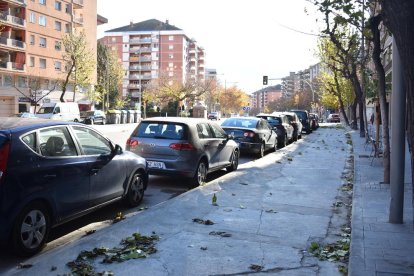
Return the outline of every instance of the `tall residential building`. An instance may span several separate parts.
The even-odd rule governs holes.
[[[40,104],[44,101],[58,101],[61,93],[58,88],[49,93],[57,80],[63,80],[66,75],[63,55],[62,36],[74,30],[84,30],[88,41],[88,46],[96,57],[96,43],[97,33],[96,26],[101,22],[105,22],[104,18],[98,19],[97,12],[96,0],[7,0],[0,0],[0,116],[7,116],[20,112],[29,111],[31,106],[41,98]],[[73,85],[68,87],[65,100],[70,101],[78,101],[85,97],[83,92],[74,97]],[[35,83],[39,84],[33,89]]]
[[[183,83],[189,80],[203,81],[205,79],[204,58],[204,49],[198,45],[194,39],[190,39],[182,30],[170,24],[167,20],[165,23],[155,19],[151,19],[137,23],[130,23],[129,25],[106,31],[104,37],[99,40],[102,44],[106,45],[117,53],[120,60],[122,60],[123,66],[126,72],[122,86],[122,93],[123,97],[130,97],[131,101],[131,105],[139,109],[141,105],[142,93],[147,85],[153,80],[163,78],[178,80]]]

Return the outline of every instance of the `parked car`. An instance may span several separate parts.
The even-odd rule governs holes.
[[[306,132],[306,134],[310,134],[312,131],[311,122],[308,111],[304,110],[292,110],[290,111],[296,113],[296,114],[299,118],[301,122],[303,127],[302,130]]]
[[[35,114],[27,112],[22,112],[11,116],[9,117],[13,117],[28,118],[39,118],[35,116]]]
[[[222,122],[221,127],[225,130],[227,134],[234,136],[235,141],[239,144],[241,152],[245,152],[257,154],[260,157],[264,157],[265,151],[269,150],[276,151],[277,147],[277,133],[273,129],[269,123],[265,119],[254,117],[232,117],[226,119]]]
[[[311,122],[311,126],[312,130],[317,130],[319,127],[319,116],[315,113],[309,113],[310,118]]]
[[[239,149],[238,144],[234,141],[232,136],[227,134],[219,125],[214,122],[205,119],[195,118],[171,117],[156,117],[142,120],[133,132],[127,141],[126,148],[128,150],[137,153],[146,158],[150,174],[157,175],[163,175],[180,176],[188,178],[192,186],[199,186],[205,182],[207,174],[214,171],[226,168],[230,172],[236,170],[239,162]]]
[[[208,115],[208,119],[213,120],[219,120],[221,119],[220,112],[210,112]]]
[[[340,122],[340,118],[339,114],[336,114],[332,113],[334,114],[329,114],[327,120],[327,122],[332,123],[338,123]]]
[[[278,145],[279,149],[284,147],[293,140],[293,137],[294,129],[292,125],[290,125],[289,121],[286,115],[282,113],[279,113],[275,112],[271,114],[261,113],[255,116],[257,117],[265,119],[273,128],[277,133]]]
[[[88,124],[94,124],[99,123],[103,125],[107,124],[106,123],[106,116],[104,112],[100,110],[95,110],[91,111],[87,111],[81,112],[81,118],[83,123]]]
[[[40,251],[47,240],[50,229],[54,226],[67,222],[108,204],[121,199],[131,206],[138,206],[143,198],[148,181],[148,174],[145,159],[131,152],[123,151],[119,145],[115,145],[101,134],[88,126],[78,123],[41,119],[11,118],[0,118],[0,242],[4,245],[8,244],[17,253],[24,256],[32,255]]]
[[[298,116],[293,112],[283,112],[287,117],[290,123],[294,129],[293,136],[293,140],[296,141],[302,138],[302,129],[303,127],[301,122]]]

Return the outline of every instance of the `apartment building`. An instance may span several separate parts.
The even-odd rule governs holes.
[[[269,86],[267,87],[259,90],[251,94],[250,103],[250,107],[253,108],[257,108],[261,111],[259,112],[264,112],[265,108],[266,107],[268,103],[278,100],[282,95],[282,85],[278,84],[279,85]]]
[[[106,31],[104,37],[98,41],[116,52],[123,65],[126,72],[121,89],[123,97],[130,97],[132,106],[140,110],[142,94],[151,81],[161,78],[172,80],[177,80],[183,83],[189,80],[203,81],[205,79],[204,58],[204,50],[195,40],[188,37],[184,31],[168,23],[168,19],[165,23],[155,19],[152,19],[136,23],[131,22],[129,25]]]
[[[59,101],[61,92],[59,87],[53,89],[56,82],[63,80],[66,75],[63,54],[62,37],[67,33],[77,30],[85,31],[89,46],[96,59],[97,25],[106,21],[102,18],[98,21],[96,0],[0,0],[0,116],[7,116],[20,112],[29,111],[36,102],[40,104],[45,101]],[[78,93],[74,98],[73,85],[67,88],[65,100],[78,102],[85,99],[84,93]],[[96,80],[96,73],[92,79]]]

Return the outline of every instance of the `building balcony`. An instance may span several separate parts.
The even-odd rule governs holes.
[[[131,98],[140,98],[141,97],[141,93],[139,92],[130,92],[130,93]]]
[[[25,50],[26,48],[26,43],[22,41],[17,40],[3,37],[0,37],[0,47],[5,47],[3,46],[16,50]]]
[[[83,0],[73,0],[72,3],[73,9],[80,9],[84,7],[84,3]]]
[[[153,40],[155,39],[147,38],[133,38],[129,40],[129,43],[132,44],[151,44],[152,42],[157,42],[158,40],[157,38],[156,41]]]
[[[129,59],[130,62],[145,62],[152,61],[152,60],[151,56],[143,56],[139,57],[131,56]]]
[[[150,74],[141,75],[135,74],[131,74],[129,77],[130,80],[151,80],[151,78],[152,78]]]
[[[20,29],[24,29],[26,26],[26,21],[22,18],[11,15],[6,12],[0,12],[0,23],[3,23],[9,26],[15,27]]]
[[[73,21],[74,23],[79,25],[83,25],[83,18],[81,17],[73,17]]]
[[[3,0],[1,1],[16,5],[21,7],[25,7],[27,5],[26,0]]]
[[[139,84],[128,84],[127,87],[129,89],[140,89],[141,87],[141,85]]]
[[[26,65],[22,63],[10,62],[8,62],[0,61],[0,70],[6,70],[12,72],[25,72],[26,70]]]
[[[132,53],[149,53],[153,50],[151,48],[147,47],[141,47],[139,48],[135,48],[137,49],[131,48],[130,48],[129,52]]]
[[[143,65],[141,66],[133,65],[129,67],[129,70],[132,71],[151,71],[152,67],[151,69],[151,65]]]

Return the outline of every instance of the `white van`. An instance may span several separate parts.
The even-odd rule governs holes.
[[[71,121],[80,122],[80,113],[78,104],[73,102],[56,102],[54,103],[44,103],[38,111],[35,117],[44,118],[58,120]]]

